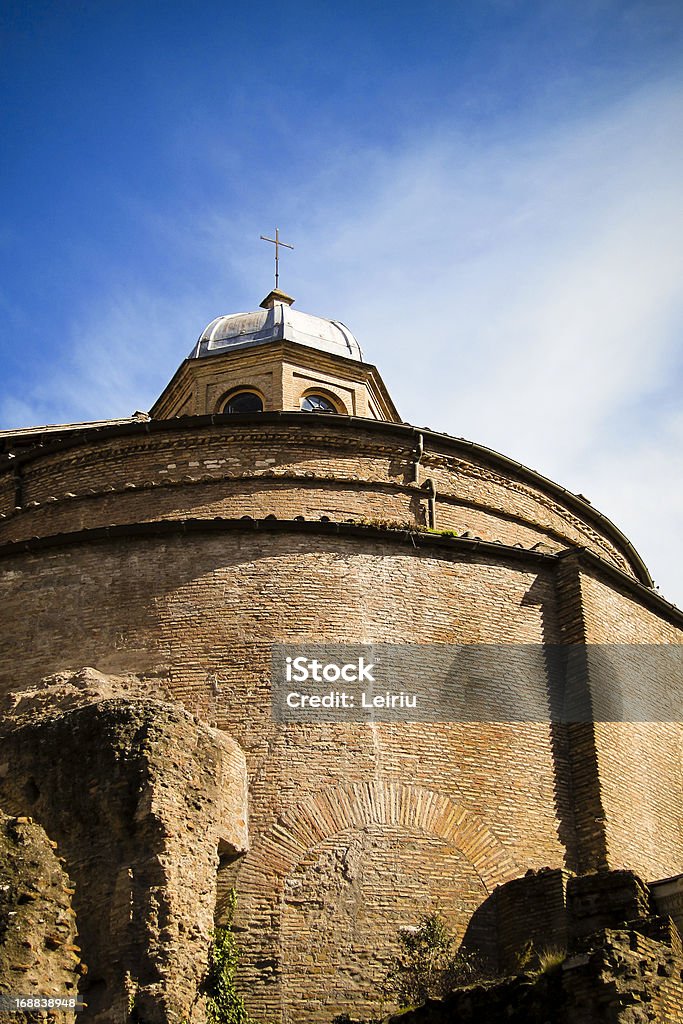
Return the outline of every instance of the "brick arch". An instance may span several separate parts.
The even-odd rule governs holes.
[[[476,815],[444,794],[427,788],[380,780],[371,780],[324,788],[308,794],[280,817],[277,823],[261,837],[245,860],[240,876],[240,890],[261,887],[264,873],[275,875],[279,886],[307,853],[332,836],[374,825],[392,825],[438,837],[461,852],[473,866],[487,892],[491,892],[494,887],[520,875],[521,871],[511,854]]]

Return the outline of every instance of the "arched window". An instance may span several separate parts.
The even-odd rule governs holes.
[[[223,406],[223,413],[258,413],[263,412],[263,402],[260,396],[256,392],[248,390],[238,390],[229,395]]]
[[[315,392],[302,397],[300,407],[301,411],[313,412],[338,413],[338,410],[329,397]]]

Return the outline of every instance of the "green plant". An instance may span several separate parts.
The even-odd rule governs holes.
[[[416,927],[399,929],[400,952],[393,960],[384,983],[380,985],[379,1016],[364,1020],[353,1018],[346,1012],[333,1018],[332,1024],[381,1024],[385,1018],[385,1001],[399,1005],[399,1010],[393,1012],[394,1017],[424,1003],[427,998],[443,996],[457,987],[475,984],[484,980],[488,975],[483,963],[477,954],[463,949],[455,951],[456,939],[439,913],[424,915]]]
[[[538,953],[538,973],[545,973],[554,969],[560,965],[565,959],[567,955],[566,951],[558,947],[548,947]]]
[[[532,970],[536,961],[536,957],[534,949],[533,943],[530,939],[526,941],[517,955],[517,972],[522,973]]]
[[[250,1016],[235,986],[235,977],[239,960],[239,952],[232,925],[237,900],[235,890],[231,889],[229,894],[227,906],[227,922],[226,926],[216,928],[213,933],[207,973],[203,987],[206,998],[208,1024],[257,1024]]]
[[[414,533],[419,529],[414,522],[407,520],[402,520],[379,517],[374,517],[362,516],[355,521],[359,525],[389,530],[399,530]]]
[[[566,957],[566,951],[555,946],[537,950],[530,938],[524,944],[517,956],[517,969],[519,973],[542,974],[552,970],[562,963]]]
[[[440,914],[434,913],[424,916],[418,926],[413,929],[402,929],[399,934],[400,950],[389,973],[388,985],[401,1007],[418,1006],[428,998],[443,996],[458,985],[471,984],[482,976],[481,966],[473,955],[454,951],[455,937]]]

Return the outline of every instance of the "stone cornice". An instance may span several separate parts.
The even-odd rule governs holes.
[[[89,543],[108,542],[127,537],[165,537],[178,535],[240,531],[274,533],[316,534],[327,536],[349,536],[409,545],[414,548],[443,548],[470,554],[479,553],[533,563],[555,563],[559,555],[473,538],[457,537],[447,531],[442,532],[387,528],[370,524],[333,522],[324,520],[279,519],[274,516],[258,519],[246,516],[230,519],[218,517],[211,519],[192,518],[163,520],[89,528],[0,544],[0,558],[14,556],[22,553]]]

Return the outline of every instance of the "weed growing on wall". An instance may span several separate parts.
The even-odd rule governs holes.
[[[214,930],[207,974],[204,985],[207,1005],[207,1024],[256,1024],[247,1011],[242,997],[235,989],[235,977],[239,960],[239,952],[232,925],[236,904],[236,894],[233,888],[229,894],[227,909],[227,925]]]
[[[387,986],[401,1007],[412,1007],[423,1003],[427,998],[443,996],[456,987],[473,983],[482,977],[482,969],[475,957],[455,950],[456,940],[439,912],[423,916],[418,926],[412,929],[402,928],[399,933],[400,950],[390,969]]]
[[[366,1019],[353,1018],[347,1012],[333,1017],[332,1024],[382,1024],[385,1000],[390,1003],[397,1003],[402,1011],[423,1004],[427,998],[442,997],[457,987],[474,984],[484,979],[486,973],[480,960],[473,954],[460,950],[456,951],[456,939],[439,913],[422,916],[419,924],[413,928],[401,928],[398,936],[400,947],[399,954],[394,958],[385,982],[382,987],[381,1011],[378,1017]]]

